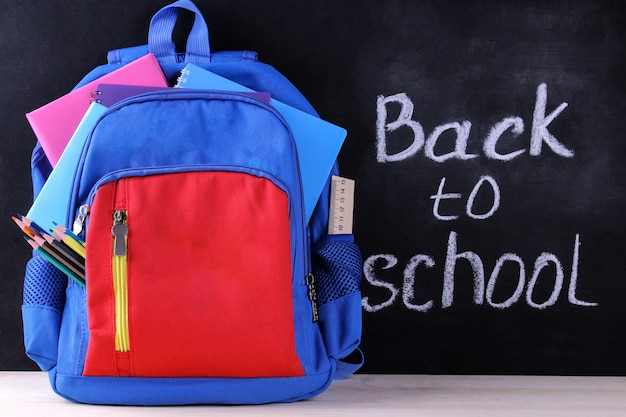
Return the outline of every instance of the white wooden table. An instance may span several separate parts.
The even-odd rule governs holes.
[[[314,399],[290,404],[275,404],[259,406],[116,407],[75,404],[56,396],[48,385],[47,375],[39,372],[0,372],[0,417],[25,416],[113,416],[117,417],[130,416],[332,416],[384,417],[399,416],[435,416],[458,417],[471,416],[490,417],[526,416],[539,417],[543,416],[560,417],[626,416],[626,377],[546,377],[524,376],[442,376],[420,375],[356,375],[346,380],[335,381],[330,389]]]

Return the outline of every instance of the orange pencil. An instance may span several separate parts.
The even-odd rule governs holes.
[[[39,235],[21,220],[14,216],[12,216],[13,221],[14,221],[27,236],[32,237]]]

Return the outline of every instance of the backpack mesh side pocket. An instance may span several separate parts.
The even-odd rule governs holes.
[[[38,255],[34,255],[27,263],[24,285],[23,301],[23,305],[29,305],[48,306],[60,312],[61,314],[65,300],[65,289],[67,285],[67,276],[42,257]]]
[[[313,254],[313,273],[316,279],[318,294],[320,305],[324,305],[347,295],[360,292],[361,271],[361,256],[358,247],[354,244],[352,235],[332,235],[314,249]]]
[[[34,255],[27,263],[25,275],[22,311],[24,331],[24,341],[27,355],[38,364],[43,371],[48,371],[56,365],[58,349],[58,339],[62,312],[65,302],[65,290],[67,286],[67,277],[40,255]]]
[[[354,241],[353,235],[328,235],[313,249],[312,254],[313,263],[312,267],[316,282],[319,304],[320,327],[329,356],[338,359],[343,358],[353,351],[360,343],[361,331],[361,300],[360,285],[362,274],[362,264],[360,252]]]

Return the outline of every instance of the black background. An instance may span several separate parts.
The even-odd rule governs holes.
[[[374,262],[374,278],[400,290],[395,303],[374,313],[364,311],[363,349],[366,355],[365,373],[421,373],[626,375],[626,280],[623,255],[626,208],[625,133],[625,18],[620,2],[600,1],[311,1],[196,1],[210,27],[212,50],[257,50],[261,59],[280,70],[307,96],[323,118],[347,128],[350,134],[339,158],[343,175],[357,180],[355,235],[365,258],[385,254],[394,256],[398,264],[385,270],[383,261]],[[146,43],[149,18],[169,1],[58,1],[2,1],[1,28],[0,232],[4,239],[0,256],[0,369],[35,369],[23,353],[20,306],[23,270],[30,253],[9,216],[27,211],[31,201],[29,162],[35,139],[23,114],[69,91],[89,69],[104,63],[107,50]],[[467,151],[479,156],[470,160],[438,163],[426,158],[423,151],[401,162],[379,163],[376,159],[377,97],[405,93],[415,105],[413,118],[421,123],[427,137],[436,126],[452,122],[472,122]],[[473,302],[472,273],[466,260],[456,262],[454,304],[444,309],[441,300],[447,244],[451,231],[457,235],[458,252],[470,251],[481,257],[487,282],[498,258],[507,252],[519,255],[526,267],[524,293],[509,309]],[[537,257],[551,252],[564,267],[563,287],[555,303],[541,310],[530,306],[525,297]],[[557,155],[545,144],[539,157],[528,155],[537,86],[547,84],[546,115],[563,103],[569,104],[549,126],[549,132],[575,154],[570,159]],[[486,174],[496,181],[502,198],[498,210],[486,220],[474,220],[465,215],[465,202],[474,185]],[[523,148],[527,152],[508,162],[490,160],[482,154],[482,142],[494,124],[511,115],[524,119],[524,130],[517,138],[507,132],[497,148],[502,154]],[[413,304],[434,301],[428,313],[410,310],[402,301],[403,272],[412,255],[430,255],[433,268],[417,267]],[[498,303],[513,295],[519,271],[510,261],[500,272],[493,298]],[[540,272],[531,300],[539,304],[548,300],[556,279],[553,262]],[[577,298],[598,304],[594,307],[574,305],[567,298],[576,236],[580,239]],[[431,197],[445,176],[445,192],[462,194],[462,199],[441,201],[441,214],[459,214],[453,222],[435,219]],[[389,300],[390,290],[364,281],[362,292],[370,306]],[[409,145],[413,137],[407,127],[387,134],[390,154]],[[493,197],[484,183],[472,208],[477,213],[488,211]],[[437,155],[453,150],[454,135],[448,132],[438,140]],[[399,107],[390,105],[388,121],[393,122]]]

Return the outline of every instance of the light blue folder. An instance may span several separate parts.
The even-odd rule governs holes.
[[[303,185],[306,218],[308,222],[347,134],[347,130],[271,98],[270,103],[283,117],[288,124],[294,137],[298,153]],[[188,64],[183,71],[177,87],[239,92],[251,92],[251,89],[192,64]]]
[[[26,216],[45,230],[54,229],[54,223],[65,224],[74,175],[85,141],[91,129],[107,108],[97,103],[92,103],[80,123],[57,163]]]

